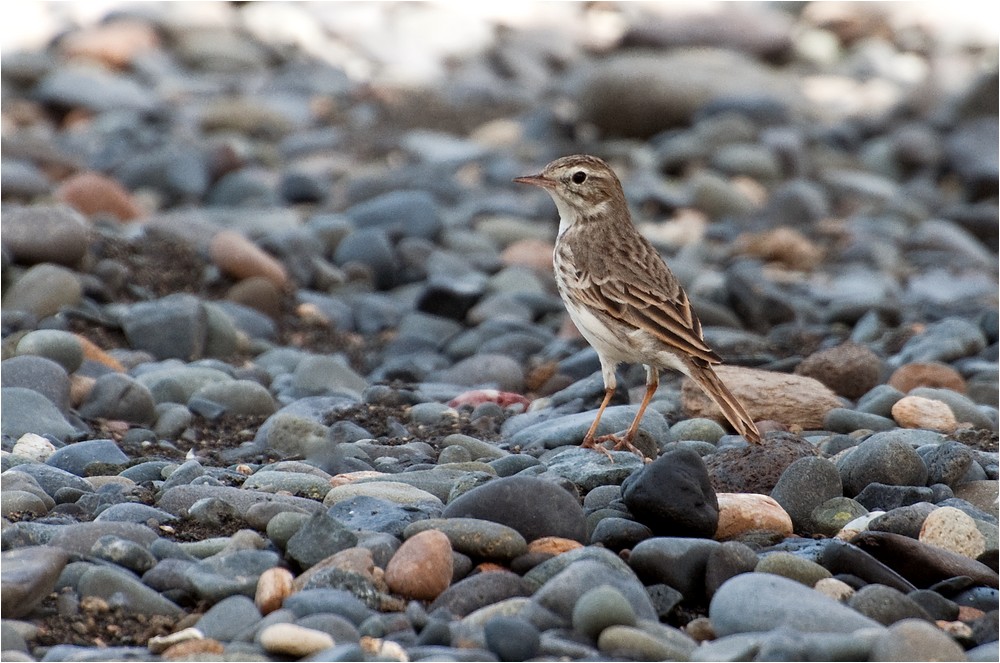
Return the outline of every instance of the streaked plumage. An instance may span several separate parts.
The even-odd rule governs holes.
[[[595,447],[606,438],[594,438],[598,422],[616,387],[615,369],[620,362],[645,364],[647,371],[647,393],[625,437],[616,440],[616,448],[627,447],[635,451],[632,442],[645,409],[658,385],[659,368],[676,369],[693,379],[718,405],[732,426],[752,444],[762,440],[751,416],[717,376],[712,367],[722,361],[704,341],[701,325],[690,305],[688,297],[655,248],[633,226],[619,179],[605,162],[589,155],[573,155],[551,162],[539,174],[514,180],[544,188],[554,200],[561,218],[553,259],[556,281],[561,296],[574,323],[599,355],[606,394],[596,419],[584,440],[584,446]]]

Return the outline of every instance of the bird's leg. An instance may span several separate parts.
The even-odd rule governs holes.
[[[620,450],[625,448],[643,458],[644,454],[636,447],[632,443],[638,431],[643,415],[658,387],[659,381],[657,368],[647,365],[646,393],[634,418],[624,437],[620,438],[612,435],[602,436],[597,442],[609,441],[615,441],[614,450]]]
[[[614,384],[605,387],[605,395],[594,421],[584,437],[581,448],[591,448],[600,451],[613,460],[608,450],[601,446],[598,440],[595,440],[595,434],[602,416],[606,408],[615,392],[615,387]]]

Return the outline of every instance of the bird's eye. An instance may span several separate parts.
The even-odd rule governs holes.
[[[583,171],[577,171],[572,175],[571,179],[573,183],[578,184],[582,184],[587,178],[587,174]]]

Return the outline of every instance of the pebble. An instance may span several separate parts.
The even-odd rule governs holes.
[[[816,379],[840,395],[850,399],[857,399],[879,384],[881,373],[881,361],[874,352],[865,346],[849,342],[811,355],[802,361],[795,369],[795,373]]]
[[[47,546],[33,546],[9,550],[5,550],[1,557],[4,569],[4,580],[0,596],[5,619],[18,619],[28,616],[39,603],[54,589],[62,571],[69,560],[67,553],[59,548]]]
[[[598,586],[584,593],[576,602],[573,609],[572,620],[573,629],[596,640],[606,628],[617,625],[632,626],[636,623],[636,615],[626,598],[617,590],[609,586]]]
[[[450,585],[453,575],[452,548],[448,536],[437,530],[427,530],[410,536],[396,552],[385,569],[385,581],[390,590],[407,598],[432,601]]]
[[[902,428],[919,428],[944,432],[952,432],[958,425],[954,415],[946,403],[917,396],[906,396],[898,401],[892,408],[892,416]]]
[[[528,621],[517,617],[510,617],[498,616],[486,622],[483,629],[486,647],[502,661],[520,661],[531,660],[538,655],[541,640],[539,630]]]
[[[3,245],[13,258],[23,263],[41,266],[46,263],[57,265],[74,266],[83,258],[87,251],[89,231],[85,219],[72,209],[63,205],[18,207],[7,210],[4,216],[4,228]],[[9,295],[5,291],[4,300]]]
[[[49,359],[57,363],[70,375],[82,365],[84,358],[84,349],[79,337],[65,331],[50,329],[41,329],[28,332],[18,341],[15,352],[18,355],[34,355]]]
[[[80,576],[77,582],[77,590],[82,597],[94,596],[105,600],[130,612],[145,614],[176,616],[182,614],[181,608],[165,598],[158,592],[141,583],[130,574],[110,567],[104,567],[95,565]]]
[[[4,309],[25,311],[39,318],[44,318],[58,313],[62,308],[75,306],[80,303],[83,292],[81,281],[75,272],[53,263],[45,262],[33,266],[18,277],[3,293],[2,304]]]
[[[643,580],[665,584],[678,590],[686,597],[696,597],[702,594],[705,588],[705,575],[709,557],[720,544],[709,539],[674,537],[655,537],[641,542],[633,549],[628,563]]]
[[[712,598],[709,608],[709,617],[717,635],[724,636],[740,633],[765,632],[783,626],[810,633],[852,633],[860,629],[880,627],[877,622],[793,580],[766,573],[750,573],[736,576],[722,585]]]
[[[965,652],[952,638],[934,626],[920,619],[903,619],[895,623],[876,639],[872,647],[871,655],[873,660],[960,660],[965,657]]]
[[[61,183],[55,192],[56,198],[70,206],[82,214],[91,217],[99,215],[108,215],[120,221],[131,221],[143,216],[143,210],[126,189],[117,181],[94,171],[84,171],[71,176]]]
[[[813,513],[816,508],[828,501],[842,496],[842,485],[840,476],[835,464],[825,458],[807,457],[798,460],[789,465],[781,475],[771,492],[771,497],[783,508],[790,518],[795,532],[805,536],[817,533],[817,525],[813,518]]]
[[[454,550],[475,558],[509,560],[527,552],[527,544],[523,536],[515,530],[507,526],[476,518],[453,517],[447,518],[421,520],[413,523],[404,530],[404,537],[408,539],[418,533],[430,530],[438,530],[447,536]]]
[[[930,512],[924,520],[920,528],[918,538],[921,542],[941,548],[976,560],[986,549],[985,541],[975,522],[972,518],[956,508],[943,506]]]
[[[831,577],[830,572],[819,564],[792,554],[780,551],[764,555],[755,567],[755,572],[762,573],[769,573],[782,576],[799,582],[808,587],[814,587],[816,583],[825,578]]]
[[[855,496],[872,482],[904,486],[922,486],[926,484],[927,470],[923,460],[907,442],[904,433],[892,431],[881,433],[877,433],[860,444],[839,461],[838,466],[843,484],[845,496]]]
[[[261,631],[258,636],[259,643],[270,653],[300,659],[334,647],[334,640],[330,635],[314,629],[306,628],[293,624],[272,624]]]
[[[966,383],[961,374],[949,365],[938,362],[923,363],[915,362],[901,366],[895,370],[889,378],[888,384],[905,394],[918,387],[926,387],[948,389],[960,393],[966,393]]]
[[[586,524],[583,511],[574,495],[554,482],[539,478],[526,476],[514,476],[490,481],[467,492],[450,502],[441,514],[445,518],[475,518],[495,522],[516,529],[526,541],[530,542],[543,537],[559,537],[584,542],[586,535]]]
[[[790,517],[777,501],[768,496],[752,494],[726,493],[716,493],[719,506],[719,521],[714,537],[721,540],[730,539],[749,532],[771,532],[784,538],[792,535],[793,525]]]
[[[680,449],[666,453],[627,478],[622,484],[622,496],[626,506],[639,522],[646,525],[658,536],[676,536],[711,537],[716,533],[720,520],[719,503],[702,459],[694,452],[686,449]]]

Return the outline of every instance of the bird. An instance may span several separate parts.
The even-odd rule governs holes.
[[[716,403],[728,421],[750,444],[762,444],[762,436],[744,405],[725,385],[713,368],[723,360],[705,342],[701,325],[682,286],[653,245],[634,227],[621,183],[612,168],[599,157],[581,154],[560,157],[545,166],[539,174],[514,178],[514,182],[536,186],[545,190],[554,202],[560,218],[553,254],[553,266],[557,289],[572,321],[598,355],[606,394],[580,446],[601,451],[612,458],[603,443],[614,442],[613,450],[627,449],[643,457],[633,443],[646,410],[659,384],[660,369],[673,369],[689,377]],[[622,363],[642,363],[646,370],[646,391],[633,421],[622,438],[613,434],[596,437],[597,427],[617,387],[616,368]]]

